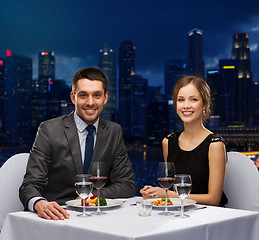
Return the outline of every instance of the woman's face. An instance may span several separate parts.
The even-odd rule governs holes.
[[[177,109],[177,113],[181,119],[184,123],[189,123],[195,121],[202,121],[202,113],[205,108],[202,97],[196,87],[191,83],[190,83],[179,90],[177,97],[177,101],[176,105]]]

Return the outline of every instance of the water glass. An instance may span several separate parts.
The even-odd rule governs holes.
[[[140,201],[136,203],[137,205],[138,215],[141,216],[150,216],[152,211],[153,202],[148,200],[142,200],[144,201]]]
[[[184,199],[190,194],[192,187],[192,183],[191,176],[187,174],[179,174],[175,175],[175,184],[174,182],[175,191],[180,199],[181,201],[181,205],[180,214],[178,215],[176,215],[176,217],[185,218],[190,216],[185,214],[184,213]]]

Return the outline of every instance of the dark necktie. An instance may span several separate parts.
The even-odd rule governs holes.
[[[84,167],[84,173],[87,173],[91,162],[93,153],[94,139],[93,133],[95,129],[95,126],[91,125],[88,125],[86,128],[88,132],[87,139],[86,137],[85,150]]]

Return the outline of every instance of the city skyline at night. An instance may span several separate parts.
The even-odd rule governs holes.
[[[120,95],[110,92],[110,97],[115,99],[119,97],[119,109],[108,110],[108,115],[104,117],[110,120],[117,121],[123,128],[124,136],[127,142],[142,141],[156,144],[162,140],[160,138],[173,131],[180,131],[182,127],[178,123],[178,121],[173,112],[170,90],[178,79],[186,75],[195,74],[195,54],[188,59],[176,59],[164,67],[168,68],[164,84],[169,90],[168,94],[162,94],[161,87],[152,87],[147,80],[141,75],[135,73],[135,47],[132,41],[123,41],[120,50],[120,60],[123,60],[119,68],[120,75],[117,86],[127,86],[123,79],[127,79],[129,86],[125,91],[119,90]],[[239,127],[241,131],[245,131],[249,128],[258,126],[258,114],[255,112],[242,110],[240,116],[240,106],[243,106],[249,110],[252,103],[251,98],[256,102],[258,100],[257,85],[253,84],[248,99],[246,91],[242,93],[242,89],[249,88],[250,64],[250,55],[248,35],[244,33],[240,34],[234,34],[233,39],[233,59],[220,60],[218,64],[218,69],[213,69],[207,72],[210,75],[209,84],[212,88],[212,105],[216,106],[220,105],[221,112],[214,111],[218,109],[212,109],[212,115],[209,124],[215,131],[221,131],[227,128]],[[11,88],[14,93],[18,91],[28,89],[31,96],[32,108],[31,120],[35,129],[31,128],[31,140],[34,138],[38,124],[42,121],[59,116],[72,111],[71,104],[69,97],[70,87],[65,85],[65,81],[61,79],[56,79],[54,75],[55,71],[55,63],[54,52],[39,52],[39,78],[33,81],[31,77],[27,79],[31,82],[32,89],[21,82],[18,86],[10,84],[16,80],[15,76],[24,68],[17,65],[14,69],[9,67],[8,62],[13,61],[20,56],[7,49],[7,56],[3,59],[2,80],[4,92]],[[104,70],[111,83],[110,78],[114,78],[114,61],[113,50],[108,45],[104,44],[104,48],[100,50],[100,63],[99,67]],[[199,36],[199,45],[194,40],[189,48],[194,49],[197,44],[198,62],[202,62],[202,36]],[[4,109],[9,112],[7,105],[9,101],[8,95],[4,94]],[[256,144],[247,142],[240,143],[245,150]],[[21,144],[25,143],[22,138],[16,138],[17,141],[13,144]],[[11,72],[12,69],[13,77],[8,80],[6,73]],[[6,128],[3,124],[3,136],[8,136]],[[154,128],[155,123],[163,123],[161,128]],[[45,111],[42,103],[39,99],[44,99],[46,106]],[[228,111],[234,103],[236,107],[233,111]],[[203,75],[203,68],[198,67],[200,74]],[[10,123],[5,117],[2,123]],[[39,116],[46,116],[39,121]],[[237,92],[240,99],[235,97]],[[245,81],[242,85],[239,80]],[[32,64],[30,64],[30,73],[32,68]],[[197,34],[202,33],[198,30]],[[20,103],[17,99],[16,104]],[[242,79],[239,76],[244,75]],[[233,94],[229,93],[233,90]],[[26,121],[27,125],[30,123]],[[228,116],[233,113],[234,115]]]
[[[33,126],[35,130],[41,121],[69,112],[73,106],[68,98],[70,89],[64,83],[71,84],[72,76],[79,70],[86,67],[96,67],[105,71],[112,85],[108,86],[111,106],[107,105],[104,116],[121,124],[126,138],[131,137],[155,139],[160,138],[172,131],[178,130],[180,126],[176,125],[172,105],[168,104],[171,99],[171,90],[175,82],[183,75],[196,74],[207,78],[208,72],[218,71],[219,76],[210,75],[210,80],[220,82],[236,83],[236,79],[225,78],[221,65],[233,57],[232,51],[234,34],[244,34],[249,40],[249,69],[250,80],[257,81],[259,57],[258,43],[259,43],[258,11],[250,5],[241,6],[242,1],[229,2],[224,5],[220,3],[216,6],[201,1],[195,2],[187,1],[185,5],[168,1],[163,1],[158,5],[158,1],[132,1],[128,4],[113,0],[108,3],[104,1],[93,2],[79,1],[72,3],[65,0],[62,12],[57,4],[46,0],[46,2],[26,0],[23,4],[14,0],[1,5],[0,17],[6,21],[0,21],[0,25],[4,34],[0,41],[0,59],[8,58],[12,54],[22,55],[32,59],[33,113]],[[246,97],[248,90],[238,96],[243,96],[239,102],[247,111],[242,110],[241,116],[235,118],[236,110],[229,118],[226,112],[232,106],[225,101],[229,93],[216,88],[213,102],[221,91],[218,105],[225,107],[224,114],[213,111],[211,125],[215,127],[241,126],[258,126],[257,112],[248,110],[245,105],[252,101]],[[152,120],[153,126],[157,122],[161,122],[161,118],[154,115],[154,111],[163,112],[163,128],[151,127],[143,121],[142,112]],[[48,111],[38,111],[45,108],[39,105],[41,99],[47,99],[40,96],[46,90],[48,91],[47,97]],[[144,109],[138,114],[134,108],[141,105]],[[51,74],[41,74],[45,68],[51,70]],[[256,97],[259,90],[256,84],[253,89]],[[47,55],[41,56],[42,52],[54,57],[48,60]],[[36,85],[49,88],[42,91]],[[65,89],[66,97],[62,95],[61,89]],[[135,132],[141,127],[141,135]],[[138,96],[138,101],[134,101],[133,96]],[[239,87],[237,92],[247,88]],[[255,113],[251,117],[246,112]],[[41,119],[41,114],[47,115]],[[115,110],[115,101],[118,106]],[[254,98],[255,103],[259,100]],[[53,85],[44,85],[49,83]]]
[[[150,85],[157,86],[164,82],[164,65],[166,61],[175,58],[187,58],[187,36],[192,29],[197,28],[203,30],[203,54],[205,66],[205,70],[217,66],[219,59],[231,58],[232,37],[233,33],[249,33],[251,56],[251,69],[254,81],[259,81],[259,51],[258,47],[259,41],[259,3],[255,1],[220,1],[216,4],[204,1],[196,1],[174,2],[165,0],[161,1],[154,0],[148,1],[115,1],[81,1],[71,2],[66,0],[62,1],[62,7],[57,3],[49,0],[36,2],[31,0],[22,1],[12,0],[1,4],[0,13],[0,27],[3,34],[0,40],[0,57],[5,56],[5,50],[9,49],[18,54],[33,58],[33,75],[36,79],[38,75],[37,68],[37,54],[41,51],[54,51],[56,59],[56,78],[65,80],[69,84],[74,73],[78,70],[87,66],[96,67],[100,61],[98,53],[104,43],[108,43],[115,52],[117,69],[118,65],[119,47],[122,41],[129,40],[133,42],[136,47],[136,72],[149,80]]]

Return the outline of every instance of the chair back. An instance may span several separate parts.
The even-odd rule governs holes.
[[[226,169],[226,174],[224,187],[224,191],[228,199],[228,203],[227,203],[226,207],[246,210],[259,211],[259,173],[255,165],[250,158],[238,152],[228,152],[227,155],[228,159]]]
[[[7,214],[12,212],[19,211],[23,210],[24,208],[22,204],[19,199],[19,188],[23,180],[26,169],[29,153],[22,153],[14,155],[10,158],[4,163],[0,169],[0,230],[1,230],[4,220]]]

